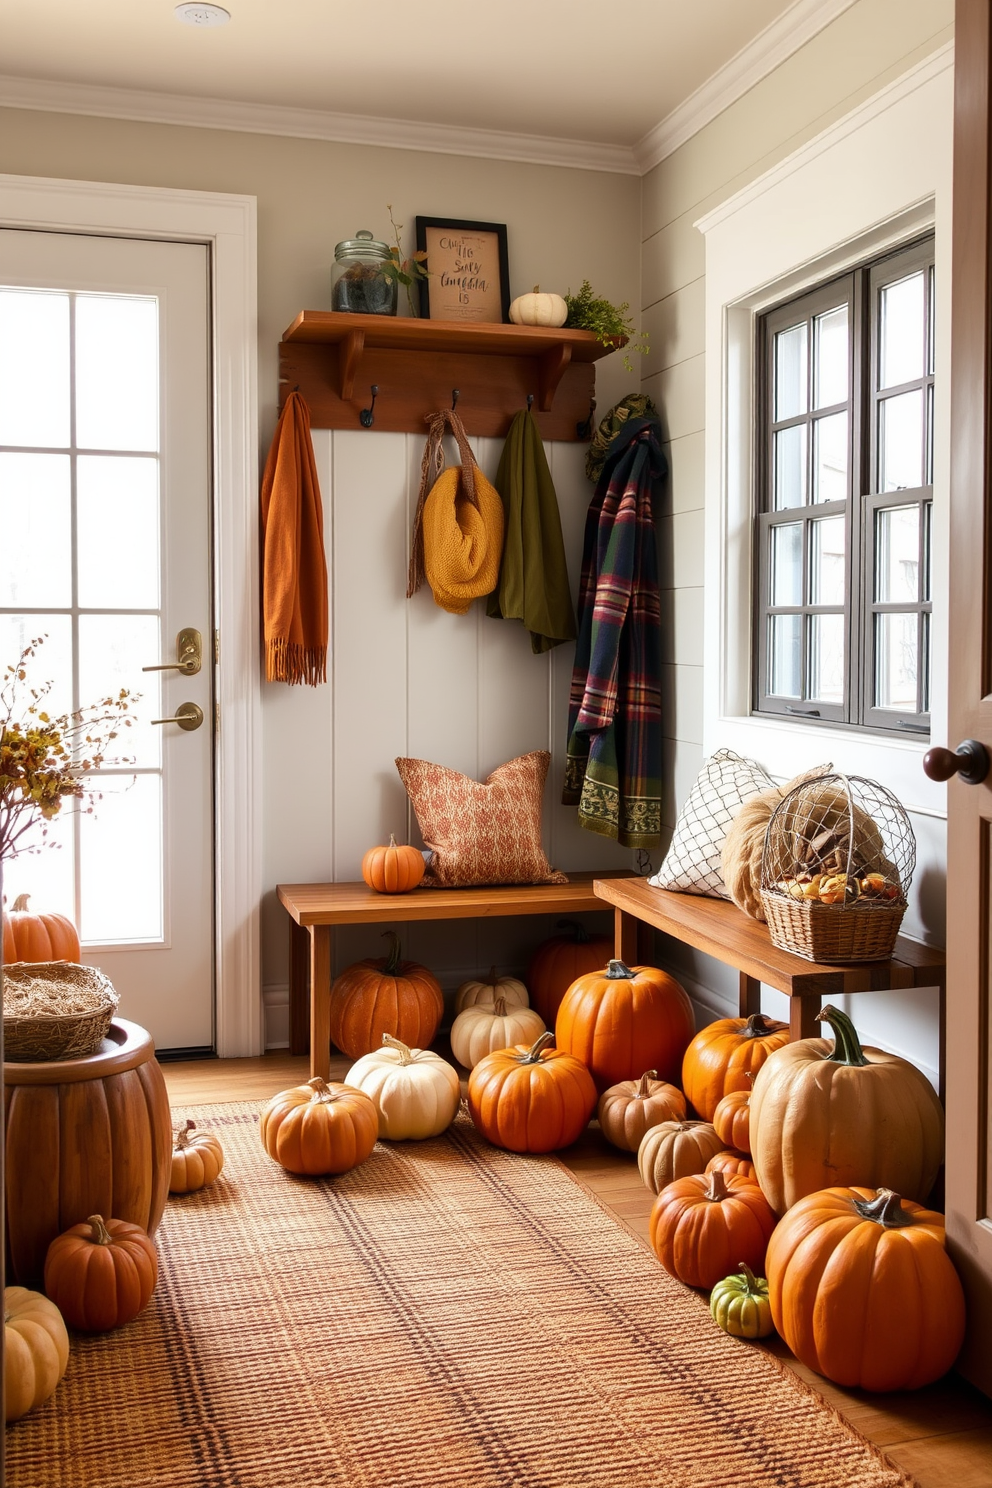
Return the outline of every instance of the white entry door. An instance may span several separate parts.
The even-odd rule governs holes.
[[[214,1042],[212,699],[210,336],[208,255],[204,245],[0,229],[0,662],[13,661],[31,637],[46,637],[31,664],[34,680],[54,682],[50,712],[69,711],[126,688],[141,697],[132,705],[136,723],[115,742],[122,757],[102,771],[94,812],[57,818],[45,849],[5,864],[4,890],[8,908],[20,893],[31,894],[31,908],[67,912],[79,926],[85,962],[101,967],[121,994],[120,1014],[151,1030],[159,1050],[210,1049]],[[186,713],[188,727],[164,721]]]

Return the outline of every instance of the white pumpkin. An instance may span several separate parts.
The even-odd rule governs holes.
[[[568,309],[565,299],[557,294],[540,292],[538,285],[531,293],[522,295],[511,302],[509,309],[510,321],[516,324],[551,327],[562,327],[567,319]]]
[[[508,1006],[504,998],[499,996],[493,1005],[478,1004],[467,1008],[456,1017],[451,1028],[450,1039],[453,1055],[465,1067],[471,1069],[490,1053],[520,1044],[530,1047],[547,1029],[538,1012],[528,1007]]]
[[[468,1007],[487,1003],[491,1008],[501,996],[508,1006],[529,1007],[529,996],[525,984],[516,978],[508,977],[497,977],[496,968],[492,967],[486,980],[469,980],[460,985],[457,990],[455,1002],[455,1011],[457,1015]]]
[[[379,1116],[379,1137],[391,1140],[422,1139],[440,1134],[450,1125],[458,1109],[461,1093],[458,1073],[451,1064],[429,1050],[412,1049],[389,1034],[384,1034],[382,1048],[362,1056],[348,1071],[343,1083],[361,1090],[373,1100]]]

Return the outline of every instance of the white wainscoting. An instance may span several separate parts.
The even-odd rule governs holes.
[[[463,617],[442,612],[426,587],[410,601],[405,598],[410,535],[419,484],[423,437],[391,433],[314,430],[314,446],[323,497],[331,611],[331,650],[327,685],[314,689],[271,684],[263,686],[265,812],[263,942],[266,1045],[286,1044],[287,925],[273,893],[276,883],[359,879],[363,852],[390,835],[421,844],[393,759],[401,755],[427,758],[481,779],[499,764],[529,750],[548,749],[552,755],[544,806],[544,842],[550,861],[563,870],[632,866],[630,852],[577,826],[575,808],[560,805],[568,700],[574,648],[570,643],[537,657],[521,624],[490,619],[480,601]],[[447,990],[494,963],[504,969],[521,969],[533,947],[555,929],[551,917],[511,920],[464,920],[398,927],[406,954],[432,968]],[[584,474],[585,444],[546,445],[559,502],[574,595],[577,591],[584,523],[593,487]],[[375,927],[350,927],[335,937],[335,971],[361,957],[383,953],[380,931]],[[500,458],[502,440],[472,440],[482,470],[492,479]]]

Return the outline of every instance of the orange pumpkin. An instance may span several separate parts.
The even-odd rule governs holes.
[[[66,916],[55,913],[33,913],[28,908],[29,895],[23,893],[15,901],[11,909],[3,912],[3,963],[10,965],[17,961],[42,962],[62,960],[78,962],[80,957],[80,942],[75,926]]]
[[[299,1175],[312,1176],[344,1173],[359,1165],[371,1154],[378,1136],[379,1122],[375,1104],[364,1091],[339,1083],[327,1084],[321,1077],[313,1077],[304,1085],[283,1091],[272,1098],[260,1117],[260,1138],[267,1153],[286,1170]]]
[[[775,1225],[775,1216],[754,1180],[736,1176],[728,1178],[716,1170],[708,1175],[694,1175],[676,1180],[659,1193],[650,1215],[650,1241],[665,1270],[690,1286],[710,1288],[745,1262],[757,1274],[763,1274],[766,1247]]]
[[[660,969],[644,966],[629,969],[621,960],[611,960],[606,970],[585,974],[572,983],[559,1008],[555,1025],[555,1037],[558,1048],[579,1058],[589,1069],[601,1092],[620,1081],[636,1078],[646,1066],[653,1066],[663,1080],[674,1081],[695,1025],[689,997],[679,983]]]
[[[727,1146],[749,1156],[751,1152],[750,1141],[750,1107],[751,1093],[749,1089],[731,1091],[720,1099],[714,1112],[712,1123],[718,1134]]]
[[[519,1153],[544,1153],[571,1145],[585,1129],[596,1105],[597,1093],[590,1073],[578,1059],[556,1048],[549,1048],[554,1036],[546,1031],[529,1049],[522,1044],[486,1055],[473,1069],[468,1080],[468,1108],[474,1123],[491,1144]]]
[[[711,1157],[707,1163],[704,1172],[708,1174],[719,1169],[726,1177],[735,1176],[743,1176],[757,1181],[754,1163],[749,1157],[737,1151],[729,1149],[718,1153]]]
[[[560,1004],[567,990],[579,976],[605,968],[614,948],[613,938],[601,935],[591,936],[579,921],[562,920],[557,925],[564,933],[550,938],[539,946],[531,959],[526,978],[532,1006],[537,1010],[549,1028],[553,1027]]]
[[[745,1018],[729,1018],[717,1020],[697,1032],[686,1050],[682,1066],[682,1085],[688,1100],[702,1118],[711,1121],[721,1098],[732,1091],[750,1089],[749,1075],[755,1074],[770,1054],[790,1040],[788,1026],[757,1013]]]
[[[147,1305],[158,1280],[158,1261],[154,1243],[140,1226],[112,1218],[105,1221],[100,1215],[92,1215],[84,1222],[71,1227],[53,1240],[47,1251],[44,1273],[45,1292],[71,1327],[90,1332],[108,1331],[129,1322]]]
[[[368,886],[377,892],[390,894],[406,892],[416,887],[424,877],[425,861],[421,852],[411,846],[397,844],[392,834],[388,845],[370,848],[363,857],[361,868],[362,877]]]
[[[173,1143],[169,1189],[170,1193],[181,1194],[197,1191],[213,1183],[222,1169],[224,1158],[223,1148],[218,1138],[212,1132],[197,1130],[193,1121],[188,1118],[185,1124],[177,1129]]]
[[[330,1031],[332,1043],[353,1060],[381,1048],[384,1034],[388,1034],[410,1047],[428,1048],[436,1034],[444,1009],[442,989],[436,978],[425,967],[400,959],[400,941],[394,933],[386,932],[391,948],[387,957],[363,960],[347,968],[333,983],[330,999]]]
[[[686,1106],[684,1097],[677,1087],[657,1079],[656,1071],[650,1070],[641,1076],[639,1081],[629,1080],[610,1087],[600,1097],[597,1114],[604,1137],[613,1145],[624,1151],[636,1152],[647,1130],[665,1121],[679,1121],[685,1116]]]
[[[773,1321],[791,1350],[805,1365],[844,1387],[881,1391],[919,1388],[939,1378],[953,1365],[965,1332],[965,1302],[961,1283],[944,1246],[944,1218],[884,1188],[832,1187],[801,1198],[778,1223],[767,1249],[767,1273]]]

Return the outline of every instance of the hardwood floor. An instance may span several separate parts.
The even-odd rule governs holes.
[[[992,1403],[954,1374],[921,1391],[881,1396],[841,1389],[820,1378],[794,1359],[778,1339],[771,1348],[788,1366],[899,1466],[914,1475],[921,1488],[992,1488]],[[264,1100],[280,1090],[307,1080],[307,1059],[278,1053],[251,1059],[194,1061],[162,1064],[173,1107],[182,1107],[239,1100]],[[607,1145],[594,1126],[572,1148],[559,1155],[571,1172],[648,1249],[648,1218],[654,1196],[643,1186],[634,1161]],[[340,1056],[332,1061],[331,1079],[342,1079],[350,1061]]]

